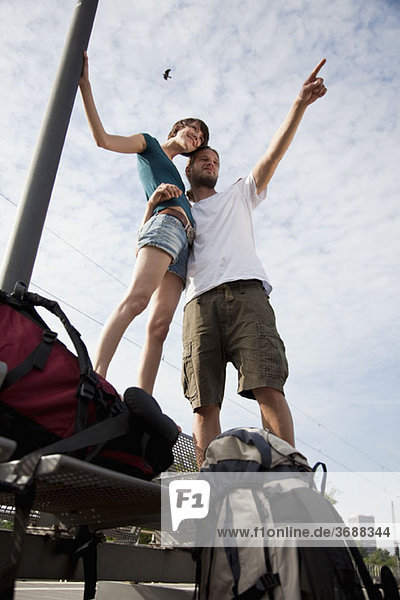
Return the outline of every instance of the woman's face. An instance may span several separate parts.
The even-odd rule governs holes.
[[[175,137],[177,142],[181,144],[183,151],[189,153],[200,147],[204,142],[204,137],[198,122],[194,122],[193,124],[186,126],[178,131]]]

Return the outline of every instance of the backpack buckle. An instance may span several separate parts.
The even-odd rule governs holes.
[[[280,578],[278,573],[268,572],[261,576],[255,585],[256,589],[261,591],[270,590],[279,585],[280,585]]]
[[[48,329],[43,331],[43,335],[42,338],[45,343],[53,343],[57,338],[57,333]]]
[[[81,378],[78,392],[78,396],[92,401],[95,396],[96,392],[96,385],[98,380],[95,372],[89,370],[88,372],[81,376]]]

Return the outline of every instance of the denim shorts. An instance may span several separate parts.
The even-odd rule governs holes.
[[[263,387],[271,387],[283,392],[283,387],[288,375],[288,365],[285,353],[285,347],[277,331],[274,312],[261,282],[253,279],[222,284],[192,300],[185,306],[183,325],[183,371],[182,378],[184,394],[191,404],[193,409],[213,404],[221,404],[224,395],[226,366],[228,362],[232,362],[238,373],[238,394],[247,398],[254,399],[253,389]]]
[[[185,286],[188,257],[189,255],[189,246],[185,230],[180,220],[171,215],[165,214],[158,214],[152,216],[140,229],[138,233],[137,250],[147,245],[156,247],[166,252],[171,256],[172,262],[167,270],[179,276]]]

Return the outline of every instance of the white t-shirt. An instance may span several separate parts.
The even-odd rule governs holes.
[[[256,253],[252,216],[252,211],[266,196],[266,190],[258,196],[253,175],[251,174],[245,179],[241,179],[224,192],[218,193],[194,203],[192,207],[192,212],[196,225],[196,237],[189,256],[186,284],[186,303],[203,293],[223,283],[239,280],[257,279],[262,281],[268,295],[272,289],[264,269]]]

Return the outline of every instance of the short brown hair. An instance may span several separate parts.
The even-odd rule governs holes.
[[[204,145],[198,148],[188,155],[189,159],[187,163],[186,168],[191,166],[194,161],[194,159],[198,152],[202,150],[210,150],[216,154],[218,158],[219,161],[220,159],[218,152],[213,148],[207,145]]]
[[[177,121],[174,125],[166,138],[169,139],[176,136],[179,130],[183,129],[184,127],[193,125],[194,123],[198,123],[204,138],[202,147],[208,144],[209,138],[209,131],[208,127],[205,122],[197,118],[188,118]],[[189,156],[189,153],[183,154]]]

